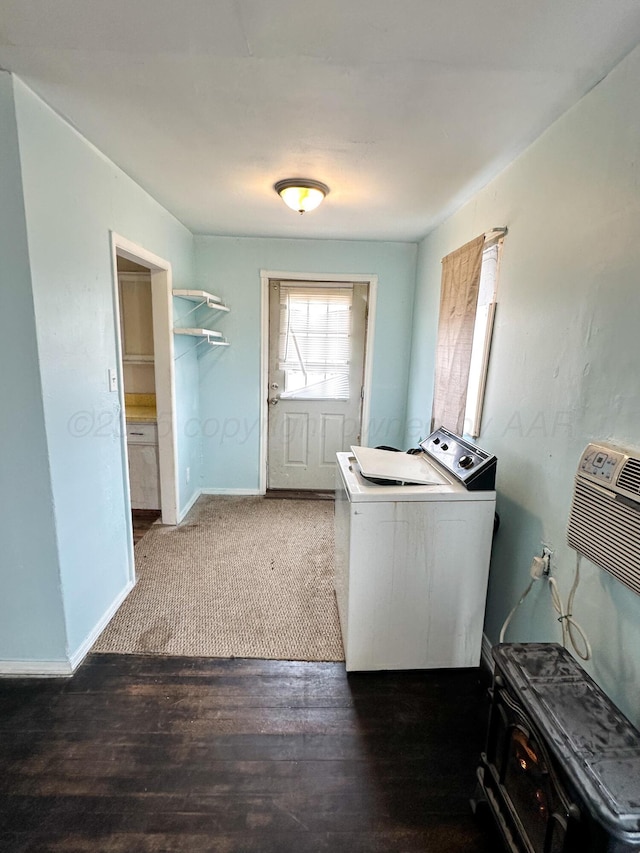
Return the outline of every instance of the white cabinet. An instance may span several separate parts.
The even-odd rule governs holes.
[[[157,435],[157,423],[149,421],[139,421],[141,422],[127,421],[127,441],[129,445],[136,444],[149,445],[153,445],[157,446],[158,442]]]
[[[129,422],[127,426],[127,437],[129,464],[129,473],[131,500],[132,509],[160,509],[159,465],[157,433],[157,424],[145,422],[138,423]]]

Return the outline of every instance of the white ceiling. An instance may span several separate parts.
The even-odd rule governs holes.
[[[15,73],[196,234],[401,240],[418,240],[509,162],[596,83],[640,40],[640,2],[634,0],[418,0],[0,0],[0,66]],[[304,176],[328,183],[332,191],[320,209],[301,217],[284,206],[271,187],[280,178]]]

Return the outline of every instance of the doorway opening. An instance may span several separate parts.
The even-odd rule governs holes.
[[[123,237],[112,233],[113,281],[114,306],[117,333],[116,342],[118,357],[117,375],[120,407],[123,472],[124,481],[127,485],[125,510],[129,525],[131,578],[134,574],[133,548],[135,523],[133,513],[138,513],[142,526],[149,523],[150,514],[156,514],[164,524],[175,525],[178,519],[178,504],[176,452],[175,386],[172,330],[173,322],[171,264]]]
[[[366,442],[369,414],[371,368],[377,277],[360,275],[311,275],[262,271],[262,332],[261,465],[260,489],[261,493],[332,492],[335,486],[335,453]]]

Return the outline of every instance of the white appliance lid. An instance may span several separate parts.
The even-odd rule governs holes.
[[[366,477],[424,485],[448,485],[449,481],[436,471],[423,454],[409,454],[366,447],[352,446],[351,448],[362,473]]]

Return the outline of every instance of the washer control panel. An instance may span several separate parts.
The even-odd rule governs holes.
[[[427,456],[435,460],[470,490],[493,490],[495,486],[496,457],[490,454],[451,432],[444,427],[440,427],[427,438],[421,442],[420,446]]]

